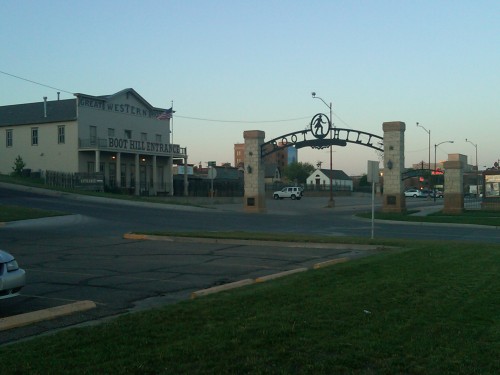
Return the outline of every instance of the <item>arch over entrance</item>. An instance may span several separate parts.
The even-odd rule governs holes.
[[[388,188],[384,191],[384,210],[393,211],[405,210],[403,188],[401,175],[404,164],[404,138],[405,124],[401,122],[383,122],[384,137],[358,130],[333,127],[329,118],[324,114],[319,113],[312,118],[308,128],[283,135],[264,143],[265,132],[256,130],[244,132],[245,144],[245,189],[244,204],[246,212],[265,212],[264,157],[282,149],[293,146],[299,149],[305,147],[321,149],[333,146],[345,147],[349,143],[356,144],[371,148],[384,153],[384,186]],[[384,149],[384,144],[389,144],[388,151]]]
[[[289,133],[275,138],[261,145],[261,158],[288,147],[293,146],[298,149],[305,147],[309,147],[317,149],[321,149],[333,146],[340,146],[344,147],[349,143],[361,145],[383,152],[383,138],[373,134],[357,130],[333,127],[330,125],[327,131],[320,135],[325,135],[318,137],[311,128],[305,130]]]

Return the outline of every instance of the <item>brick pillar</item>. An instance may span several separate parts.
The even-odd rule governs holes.
[[[444,186],[445,188],[443,213],[450,214],[461,214],[464,210],[463,174],[463,165],[461,161],[446,161],[444,164],[445,173],[444,174]]]
[[[245,212],[256,213],[261,213],[266,211],[265,194],[265,185],[264,181],[265,175],[265,171],[264,164],[261,157],[261,146],[264,142],[265,132],[257,130],[251,131],[244,131],[245,147],[245,156],[244,187],[245,191],[244,200],[244,208]]]
[[[404,185],[402,179],[402,174],[404,167],[404,134],[406,126],[404,122],[395,121],[397,122],[383,122],[384,140],[384,164],[383,187],[383,203],[382,212],[402,213],[406,211],[406,203],[404,195]]]

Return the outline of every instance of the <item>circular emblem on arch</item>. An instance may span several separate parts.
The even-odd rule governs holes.
[[[324,114],[318,113],[320,114],[317,114],[311,119],[310,126],[311,133],[317,138],[322,139],[326,137],[330,129],[330,121],[328,117]]]

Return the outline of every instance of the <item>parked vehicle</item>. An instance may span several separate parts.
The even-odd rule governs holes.
[[[273,194],[273,198],[276,200],[280,199],[289,198],[293,200],[299,200],[302,198],[303,194],[303,189],[300,187],[286,187],[279,191],[275,191]]]
[[[13,256],[6,251],[0,250],[0,299],[3,299],[17,296],[19,292],[25,285],[26,280],[25,271],[19,267],[17,262]]]
[[[429,195],[422,191],[423,190],[415,189],[409,189],[404,192],[405,197],[415,197],[413,198],[422,197],[426,197]]]
[[[442,198],[444,197],[444,193],[440,190],[435,190],[431,192],[431,197],[434,198]]]

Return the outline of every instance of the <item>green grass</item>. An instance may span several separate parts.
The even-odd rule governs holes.
[[[426,216],[412,216],[412,214],[418,212],[418,210],[412,210],[401,214],[397,213],[391,213],[375,212],[375,219],[380,220],[387,220],[402,221],[417,222],[440,223],[469,224],[495,226],[500,226],[500,211],[471,210],[467,210],[458,215],[448,215],[441,212],[437,212]],[[356,216],[366,218],[371,218],[371,213],[361,213]]]
[[[37,179],[29,177],[13,176],[4,175],[0,174],[0,182],[15,184],[25,186],[35,187],[65,193],[75,194],[121,200],[145,202],[155,203],[170,204],[186,206],[203,207],[202,205],[191,203],[182,199],[172,199],[166,200],[159,197],[151,196],[140,196],[124,194],[117,192],[102,192],[65,188],[54,186],[49,186],[45,184],[43,179]]]
[[[32,219],[47,217],[56,216],[66,215],[66,213],[55,211],[49,211],[31,208],[16,206],[4,205],[0,205],[0,222],[5,222]]]
[[[339,237],[315,235],[295,233],[275,233],[257,232],[235,231],[189,231],[185,232],[177,231],[153,231],[151,232],[135,232],[139,234],[173,237],[202,238],[215,239],[251,240],[256,241],[290,242],[313,243],[325,243],[358,244],[362,244],[386,246],[403,246],[406,244],[405,240],[393,239],[374,239],[355,237],[349,237],[343,236]]]
[[[294,275],[285,278],[184,302],[145,312],[130,314],[97,326],[69,330],[0,348],[3,374],[338,374],[500,374],[498,355],[500,351],[500,278],[500,246],[428,243],[410,247],[406,251],[369,257],[327,268]]]

